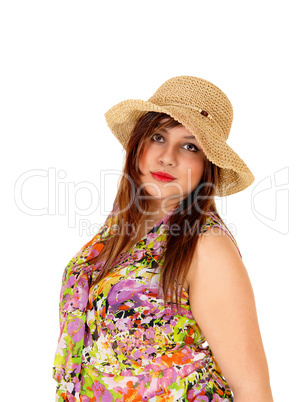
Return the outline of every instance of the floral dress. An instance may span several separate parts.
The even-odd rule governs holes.
[[[180,312],[173,305],[164,307],[163,292],[159,285],[160,272],[163,261],[161,257],[167,235],[167,223],[174,208],[145,236],[128,251],[118,256],[109,274],[95,286],[89,289],[90,281],[96,277],[102,268],[104,262],[90,263],[91,259],[99,254],[109,236],[110,229],[115,224],[117,207],[114,207],[101,229],[70,261],[64,271],[59,305],[60,333],[54,362],[53,377],[57,382],[56,401],[108,402],[117,401],[152,402],[233,401],[232,393],[218,365],[206,340],[193,317],[189,302],[189,295],[183,288]],[[215,219],[214,214],[209,214],[203,232],[213,226],[218,226],[228,233]],[[233,241],[241,256],[234,237]],[[74,267],[76,263],[81,265]]]

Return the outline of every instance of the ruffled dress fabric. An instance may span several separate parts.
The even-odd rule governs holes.
[[[114,227],[116,220],[117,205],[106,220],[100,231],[71,259],[64,271],[59,305],[60,333],[54,362],[53,377],[57,381],[56,402],[70,401],[93,402],[97,401],[112,402],[136,401],[165,402],[205,401],[228,402],[233,401],[232,392],[223,375],[208,344],[191,312],[188,293],[183,289],[181,312],[169,304],[165,309],[162,290],[159,285],[160,272],[163,261],[161,257],[167,235],[167,224],[173,209],[145,236],[127,252],[119,255],[109,274],[99,283],[90,290],[90,283],[102,269],[105,262],[91,263],[92,258],[98,255],[109,237],[110,228]],[[215,225],[227,232],[216,220],[214,215],[209,214],[203,232]],[[236,241],[232,239],[240,254]]]

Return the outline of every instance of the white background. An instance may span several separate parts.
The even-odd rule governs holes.
[[[110,209],[116,191],[117,175],[112,172],[101,185],[100,178],[107,171],[119,171],[123,159],[122,148],[105,124],[104,113],[115,104],[125,99],[148,99],[165,80],[178,75],[194,75],[211,81],[227,94],[234,107],[234,121],[228,142],[247,164],[255,175],[255,182],[243,192],[217,200],[218,210],[235,235],[254,289],[260,326],[270,371],[272,389],[275,402],[290,401],[303,401],[302,384],[302,246],[302,218],[301,214],[302,190],[301,158],[302,150],[302,18],[300,1],[178,1],[174,0],[132,1],[17,1],[2,1],[0,8],[1,106],[1,232],[2,260],[1,289],[1,365],[2,369],[0,399],[6,401],[19,401],[25,398],[33,402],[54,401],[55,382],[52,378],[52,365],[59,331],[58,304],[62,272],[70,259],[98,230]]]

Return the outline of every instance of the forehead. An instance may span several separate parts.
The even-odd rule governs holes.
[[[196,138],[187,128],[180,124],[180,125],[174,127],[166,128],[167,127],[160,128],[156,131],[170,135],[169,134],[177,135],[183,138],[192,140],[196,140]]]

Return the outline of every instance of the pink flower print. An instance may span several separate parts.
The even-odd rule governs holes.
[[[172,333],[172,327],[168,324],[166,325],[164,325],[164,330],[162,332],[167,335],[168,334]]]
[[[69,392],[67,392],[68,401],[73,402],[77,402],[76,398],[73,396],[75,395],[73,395]]]
[[[136,251],[135,255],[136,259],[140,260],[141,259],[143,258],[145,254],[145,250],[143,249],[139,249],[141,250]]]
[[[160,238],[160,241],[158,238],[158,241],[155,241],[154,246],[154,250],[158,250],[159,248],[163,246],[163,242]]]
[[[137,304],[141,305],[142,302],[140,298],[140,294],[146,290],[146,284],[141,284],[133,280],[122,280],[113,286],[110,290],[108,294],[108,302],[111,307],[111,311],[114,311],[118,309],[120,305],[126,302],[131,300],[134,304],[135,308]]]
[[[223,402],[223,399],[221,398],[220,397],[218,394],[214,394],[212,400],[212,402]]]
[[[83,311],[87,305],[89,294],[89,290],[88,279],[86,275],[82,275],[84,276],[79,276],[78,280],[76,280],[75,276],[71,276],[68,280],[66,286],[64,290],[61,304],[63,304],[63,309],[66,311],[71,312],[77,309]]]
[[[71,275],[67,281],[65,287],[68,288],[72,287],[74,284],[76,280],[76,276],[75,275]]]
[[[156,244],[156,248],[153,251],[153,255],[156,256],[161,255],[163,251],[163,247],[162,247],[160,242]]]
[[[89,288],[88,281],[86,276],[82,276],[77,282],[73,299],[73,307],[78,309],[82,311],[84,310],[87,304],[88,300],[89,292]]]
[[[103,385],[100,383],[95,381],[92,385],[92,391],[94,392],[94,400],[97,401],[111,402],[113,401],[113,397],[110,392],[105,389],[104,385]],[[95,399],[96,397],[99,399]]]
[[[155,233],[152,232],[148,234],[147,237],[146,242],[146,246],[147,246],[152,242],[159,236],[157,235],[159,234]]]
[[[151,328],[147,328],[146,332],[145,330],[145,335],[147,339],[153,339],[155,337],[155,333],[154,329],[150,327]]]
[[[146,352],[147,355],[151,355],[152,354],[157,353],[156,349],[153,347],[148,347],[145,352]]]
[[[121,319],[117,320],[116,325],[117,330],[122,331],[127,331],[129,328],[128,323],[129,325],[129,318],[125,318],[127,319]]]
[[[190,389],[187,394],[187,396],[188,402],[204,402],[204,401],[208,402],[209,400],[209,398],[205,395],[205,391],[199,391],[199,393],[197,393],[197,390],[191,389]],[[201,394],[203,393],[204,395]]]
[[[174,368],[171,367],[164,370],[163,371],[163,377],[161,378],[158,377],[158,373],[154,373],[155,377],[153,378],[152,379],[150,385],[150,389],[155,391],[156,395],[160,395],[163,390],[171,385],[175,382],[177,378],[177,374]]]
[[[140,350],[135,350],[135,352],[133,354],[133,358],[136,359],[142,358],[142,354]]]
[[[81,399],[82,397],[81,402],[90,402],[91,400],[92,399],[87,396],[83,395],[81,395]]]
[[[70,336],[74,342],[78,342],[83,338],[84,334],[85,327],[84,324],[81,319],[80,319],[76,317],[74,318],[68,322],[67,327],[67,331]]]

